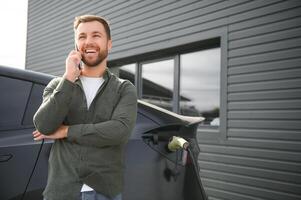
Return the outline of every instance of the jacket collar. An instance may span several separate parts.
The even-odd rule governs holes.
[[[97,92],[98,94],[101,89],[102,91],[102,87],[103,89],[105,85],[107,85],[108,82],[112,75],[108,68],[106,67],[103,75],[104,81],[104,82],[100,88],[99,88]],[[75,84],[78,85],[83,91],[83,87],[81,82],[79,78],[77,80],[76,78]]]

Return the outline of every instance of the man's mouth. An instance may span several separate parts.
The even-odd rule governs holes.
[[[87,49],[83,52],[85,52],[85,54],[89,54],[96,53],[96,50],[92,49]]]

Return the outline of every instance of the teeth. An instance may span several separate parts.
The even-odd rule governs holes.
[[[90,49],[88,49],[84,52],[89,53],[95,53],[97,51]]]

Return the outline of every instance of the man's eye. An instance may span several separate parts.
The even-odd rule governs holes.
[[[102,36],[98,35],[94,35],[94,37],[99,37],[100,38]]]
[[[82,36],[79,36],[78,39],[84,39],[86,37]]]

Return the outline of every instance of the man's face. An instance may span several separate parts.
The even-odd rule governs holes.
[[[112,45],[111,40],[109,40],[103,25],[97,21],[93,21],[91,22],[87,22],[79,24],[78,28],[76,29],[75,36],[75,40],[78,48],[82,56],[82,60],[85,64],[85,65],[90,67],[94,67],[98,65],[103,62],[107,58],[108,52],[111,48]]]

